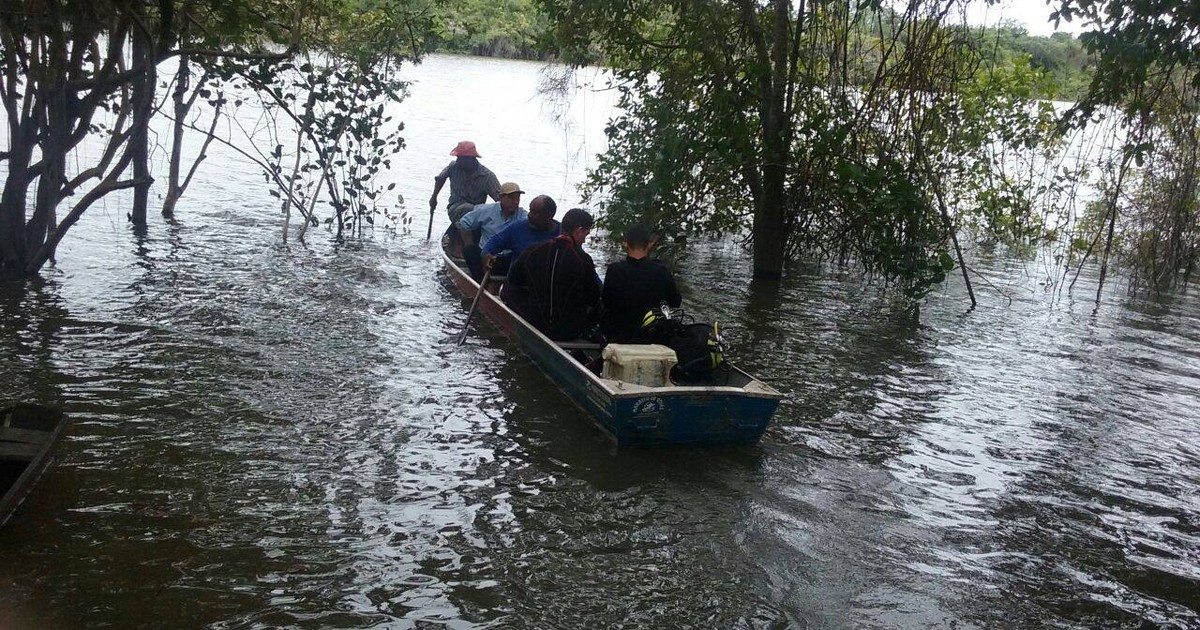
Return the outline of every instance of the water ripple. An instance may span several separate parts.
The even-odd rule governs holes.
[[[190,205],[177,222],[132,237],[114,208],[89,214],[71,234],[45,282],[0,287],[0,395],[61,403],[74,418],[58,460],[1,535],[0,613],[48,627],[209,628],[527,627],[910,628],[1200,628],[1200,316],[1195,295],[1153,300],[1110,289],[1095,309],[1095,278],[1083,275],[1075,297],[1044,289],[1018,258],[982,257],[977,267],[1014,300],[987,293],[973,312],[955,281],[928,299],[917,322],[905,306],[848,270],[796,263],[781,284],[750,282],[748,256],[734,243],[699,243],[678,269],[688,311],[727,327],[733,359],[787,396],[761,445],[750,449],[617,451],[516,347],[480,318],[460,347],[465,305],[438,271],[437,250],[418,235],[380,233],[360,244],[337,244],[318,231],[306,245],[279,246],[274,202],[248,194],[254,178],[239,171],[208,176],[213,206]],[[432,82],[457,63],[476,69],[480,82],[496,81],[486,63],[434,57]],[[618,255],[596,242],[599,262]],[[532,86],[537,68],[516,65]]]

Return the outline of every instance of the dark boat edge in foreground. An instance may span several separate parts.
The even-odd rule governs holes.
[[[38,405],[19,403],[0,408],[0,527],[8,520],[32,488],[51,459],[51,453],[66,424],[66,416],[62,411]]]
[[[758,442],[783,396],[779,392],[735,366],[719,385],[649,387],[603,378],[588,369],[571,355],[571,351],[595,358],[602,348],[597,344],[556,343],[531,326],[491,292],[484,292],[477,306],[505,335],[514,340],[542,371],[581,408],[588,413],[606,434],[619,446],[702,445],[746,445]],[[462,264],[442,251],[446,272],[465,298],[474,299],[480,288]]]

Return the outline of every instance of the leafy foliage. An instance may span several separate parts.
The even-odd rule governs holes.
[[[147,157],[147,132],[154,110],[157,67],[171,57],[181,58],[174,96],[176,122],[166,215],[187,184],[181,182],[178,155],[183,118],[198,97],[217,109],[228,104],[226,87],[250,86],[254,93],[239,92],[238,101],[257,97],[295,123],[292,136],[301,138],[294,155],[307,151],[311,159],[305,166],[296,160],[290,177],[284,175],[282,144],[261,158],[268,180],[278,183],[276,193],[303,208],[294,195],[296,176],[318,170],[334,207],[338,231],[372,222],[382,192],[370,182],[387,164],[387,156],[402,146],[399,126],[389,127],[384,105],[402,96],[403,84],[390,77],[394,62],[421,55],[423,40],[413,34],[429,31],[430,7],[424,0],[324,0],[298,5],[273,0],[224,2],[81,3],[56,0],[39,4],[36,10],[0,11],[0,63],[4,64],[0,88],[12,150],[0,155],[7,172],[0,210],[0,275],[31,275],[50,259],[63,235],[95,201],[118,189],[135,188],[132,221],[144,222],[146,192],[152,180]],[[76,147],[89,136],[108,141],[99,156],[78,154]],[[59,204],[90,184],[63,218],[56,214]],[[191,63],[201,68],[201,80],[189,82]],[[67,163],[85,162],[79,173],[68,173]],[[311,201],[302,213],[311,218]]]
[[[412,35],[431,28],[430,8],[420,0],[362,0],[351,3],[332,3],[324,17],[325,28],[311,35],[309,48],[288,59],[252,61],[221,59],[214,72],[221,80],[219,91],[257,95],[255,106],[263,110],[267,118],[259,128],[243,129],[248,146],[275,148],[252,157],[261,165],[271,194],[281,199],[286,214],[294,209],[305,218],[298,236],[302,238],[308,226],[319,224],[313,208],[324,191],[335,213],[325,221],[334,224],[337,236],[361,231],[381,217],[390,224],[412,220],[404,213],[385,199],[394,184],[384,190],[376,181],[384,169],[390,168],[392,155],[403,148],[402,126],[387,113],[387,105],[402,100],[408,88],[394,70],[400,60],[420,57],[422,41]],[[219,104],[220,95],[209,102]]]
[[[1013,178],[1002,195],[988,193],[1010,151],[1048,141],[1056,132],[1052,110],[1030,104],[1033,96],[1050,87],[1045,73],[1033,70],[1025,57],[1004,65],[987,65],[979,30],[946,27],[925,15],[942,15],[953,3],[913,2],[900,14],[870,4],[851,7],[821,3],[802,5],[798,15],[784,15],[790,4],[677,0],[666,4],[625,2],[612,19],[608,2],[547,3],[566,49],[581,63],[598,51],[617,65],[615,83],[622,92],[622,114],[608,126],[609,150],[589,178],[585,192],[603,208],[602,222],[615,229],[636,219],[648,222],[677,243],[701,233],[748,235],[756,251],[776,238],[788,258],[807,256],[853,263],[886,282],[897,282],[912,299],[925,295],[954,267],[949,248],[958,221],[1012,241],[1039,237],[1041,225],[1032,212],[1029,192]],[[783,171],[779,195],[770,190],[773,172]],[[778,224],[764,219],[776,211],[783,216]]]
[[[1087,118],[1103,105],[1121,104],[1130,113],[1147,113],[1153,108],[1161,77],[1178,73],[1180,81],[1194,88],[1200,88],[1200,63],[1195,55],[1200,43],[1200,15],[1194,3],[1180,0],[1057,0],[1054,19],[1070,22],[1081,21],[1090,29],[1079,37],[1085,50],[1095,56],[1095,71],[1088,89],[1075,110],[1081,118]]]
[[[1135,175],[1121,183],[1110,178],[1104,185],[1105,197],[1114,200],[1113,204],[1092,203],[1079,224],[1073,248],[1077,256],[1086,256],[1108,238],[1107,233],[1111,224],[1112,238],[1106,242],[1111,255],[1124,267],[1133,271],[1135,284],[1161,292],[1188,282],[1200,263],[1200,107],[1200,92],[1179,79],[1156,105],[1151,138],[1140,143],[1150,148],[1137,154],[1140,163]]]
[[[384,202],[386,191],[376,182],[380,173],[391,166],[390,156],[403,148],[402,126],[386,113],[386,104],[402,99],[406,85],[390,73],[377,73],[370,65],[365,72],[356,62],[326,55],[306,57],[303,63],[293,61],[237,67],[222,88],[242,93],[257,93],[267,98],[254,106],[263,111],[270,124],[244,130],[249,145],[275,148],[258,156],[269,191],[314,224],[318,223],[311,208],[324,191],[335,214],[327,220],[335,225],[339,237],[347,230],[360,232],[365,225],[374,225],[376,215],[392,221],[405,218],[391,213],[390,206]]]
[[[1084,261],[1103,243],[1099,256],[1102,282],[1111,258],[1133,270],[1137,284],[1163,290],[1188,281],[1197,264],[1196,205],[1200,166],[1197,162],[1197,92],[1200,88],[1200,15],[1195,4],[1178,0],[1138,0],[1131,2],[1112,0],[1058,0],[1056,16],[1065,21],[1081,20],[1091,29],[1079,37],[1086,50],[1095,57],[1096,70],[1086,92],[1064,120],[1065,124],[1082,129],[1104,117],[1115,118],[1122,129],[1118,159],[1107,163],[1103,185],[1104,202],[1089,207],[1079,226],[1079,235],[1074,244],[1083,251]]]
[[[1027,69],[1044,74],[1044,79],[1036,84],[1031,96],[1036,98],[1074,101],[1083,96],[1091,79],[1093,62],[1079,39],[1063,32],[1057,32],[1047,37],[1029,35],[1023,26],[1006,23],[993,28],[971,27],[976,34],[981,55],[987,66],[1006,67],[1018,64]]]
[[[539,9],[534,0],[448,0],[438,4],[436,11],[439,27],[434,32],[430,46],[453,51],[500,57],[533,58],[541,56],[550,27],[549,20]]]

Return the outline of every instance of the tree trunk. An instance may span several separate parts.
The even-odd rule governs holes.
[[[133,189],[133,204],[129,219],[135,226],[141,228],[147,226],[148,194],[152,180],[149,165],[149,137],[148,130],[152,114],[156,80],[156,64],[149,35],[135,28],[132,37],[132,55],[135,68],[141,71],[140,76],[134,81],[132,95],[134,114],[132,118],[132,127],[133,131],[130,141],[132,143],[134,178],[138,183]]]
[[[779,279],[782,275],[786,242],[785,221],[785,170],[783,166],[770,164],[763,167],[763,193],[761,198],[755,200],[755,212],[753,226],[753,277],[760,279]]]
[[[786,231],[786,183],[787,165],[790,161],[786,109],[788,62],[788,24],[790,4],[787,0],[772,0],[774,21],[770,52],[770,76],[760,80],[763,90],[760,112],[763,146],[761,171],[762,175],[762,194],[755,199],[755,211],[753,225],[753,278],[776,279],[782,276],[787,236]]]
[[[39,176],[33,215],[25,227],[25,249],[27,256],[39,250],[51,237],[51,230],[55,228],[54,220],[66,178],[65,167],[65,157],[68,150],[68,138],[72,127],[66,104],[66,83],[62,81],[49,86],[45,91],[46,126],[40,146],[43,165]],[[54,58],[50,66],[57,76],[64,76],[62,59]]]
[[[180,184],[182,143],[185,130],[184,123],[190,108],[187,98],[190,82],[191,70],[188,55],[180,55],[175,89],[173,93],[174,117],[172,135],[172,146],[169,161],[169,167],[167,191],[161,213],[164,218],[173,218],[176,204],[183,192]]]
[[[0,196],[0,276],[9,277],[20,275],[23,271],[27,251],[25,245],[25,223],[28,186],[24,180],[31,161],[36,140],[36,126],[33,120],[26,119],[19,122],[17,130],[10,129],[10,151],[6,165],[7,171],[3,192]]]

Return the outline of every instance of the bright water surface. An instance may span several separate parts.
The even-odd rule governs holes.
[[[1010,298],[980,287],[982,306],[970,313],[958,280],[927,300],[918,326],[853,274],[796,266],[779,287],[750,283],[747,257],[734,245],[703,246],[678,269],[689,308],[729,326],[737,361],[788,395],[760,445],[746,450],[612,450],[601,433],[509,342],[481,321],[463,346],[455,346],[465,306],[439,271],[438,251],[424,240],[425,198],[453,143],[471,137],[500,177],[575,205],[574,184],[601,143],[609,95],[582,96],[570,111],[570,130],[553,125],[535,93],[537,64],[434,56],[415,70],[412,97],[399,108],[410,144],[392,175],[418,218],[412,231],[336,247],[319,231],[308,246],[280,246],[278,210],[254,170],[224,155],[209,160],[172,226],[155,221],[144,239],[130,234],[119,200],[94,209],[64,242],[47,282],[0,286],[0,396],[62,404],[74,419],[54,465],[0,535],[0,628],[722,627],[726,628],[1198,628],[1200,621],[1200,307],[1193,294],[1155,301],[1108,290],[1096,310],[1094,279],[1084,275],[1073,297],[1047,288],[1045,267],[979,251],[978,267]]]

